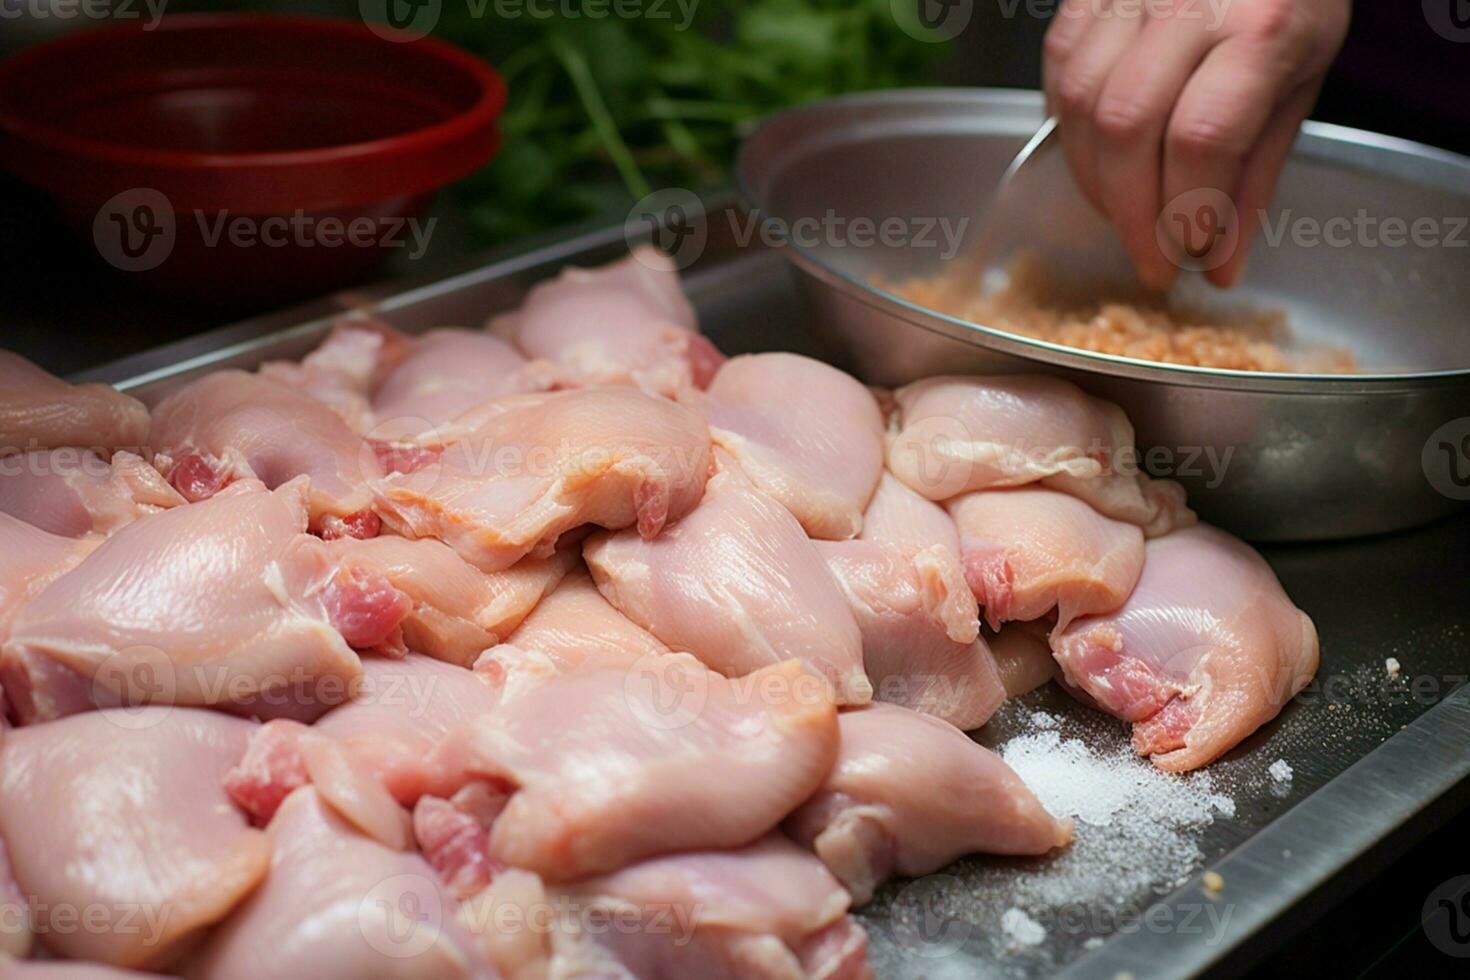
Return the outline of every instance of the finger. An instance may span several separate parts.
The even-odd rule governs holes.
[[[1049,23],[1043,43],[1042,84],[1048,116],[1058,113],[1058,97],[1057,88],[1066,63],[1092,22],[1093,0],[1065,0]]]
[[[1227,288],[1236,284],[1243,272],[1247,254],[1260,227],[1259,214],[1270,206],[1282,171],[1301,128],[1316,101],[1321,84],[1313,83],[1299,88],[1286,99],[1267,124],[1259,141],[1246,160],[1235,199],[1239,215],[1239,237],[1234,251],[1224,264],[1206,272],[1206,279],[1218,287]]]
[[[1151,20],[1107,79],[1094,111],[1098,191],[1104,208],[1134,262],[1141,280],[1152,289],[1167,290],[1179,270],[1160,248],[1155,232],[1162,201],[1163,138],[1174,108],[1190,78],[1217,40],[1215,32],[1201,31],[1195,23],[1173,17]]]
[[[1186,192],[1206,190],[1221,193],[1234,202],[1248,155],[1260,141],[1268,121],[1281,101],[1281,94],[1292,87],[1290,62],[1273,54],[1271,47],[1252,37],[1235,35],[1210,50],[1185,86],[1169,120],[1164,142],[1163,195],[1165,206]]]
[[[1097,100],[1111,71],[1141,31],[1140,17],[1135,14],[1110,13],[1094,19],[1069,59],[1058,84],[1058,113],[1060,134],[1069,165],[1084,195],[1102,211],[1096,172],[1096,134],[1093,122],[1093,115]]]

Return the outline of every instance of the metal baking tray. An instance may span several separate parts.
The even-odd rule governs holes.
[[[1158,870],[1160,841],[1120,837],[1120,828],[1082,825],[1073,850],[1045,859],[970,858],[917,882],[892,881],[859,916],[870,931],[870,954],[880,977],[1178,976],[1239,974],[1470,801],[1470,569],[1470,514],[1427,527],[1368,539],[1263,549],[1294,600],[1315,619],[1324,651],[1318,679],[1276,719],[1207,771],[1210,785],[1233,802],[1233,812],[1188,832],[1184,858]],[[514,307],[529,285],[568,264],[591,265],[618,258],[628,247],[623,226],[587,231],[473,261],[462,272],[429,282],[394,283],[230,326],[89,371],[75,380],[108,380],[148,401],[204,371],[303,355],[319,341],[343,306],[373,303],[378,316],[411,333],[442,325],[479,326],[489,314]],[[705,333],[728,354],[781,348],[848,363],[813,332],[791,269],[778,251],[739,243],[737,211],[712,207],[704,218],[708,241],[684,276]],[[1037,710],[1057,719],[1067,737],[1104,752],[1126,740],[1125,730],[1050,685],[1005,707],[976,737],[993,748],[1034,727]],[[1074,861],[1109,853],[1116,864],[1103,897],[1091,886],[1051,909],[1039,907],[1027,882],[1079,880]],[[1046,931],[1018,944],[1002,917],[1016,907]],[[1266,771],[1279,758],[1294,770],[1290,782],[1275,781]],[[1222,876],[1223,890],[1204,891],[1201,876],[1206,869]],[[1389,656],[1403,665],[1396,678],[1384,669]],[[1139,866],[1162,872],[1139,876]]]

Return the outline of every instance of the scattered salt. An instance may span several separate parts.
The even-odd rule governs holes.
[[[1401,664],[1395,657],[1388,657],[1385,661],[1385,668],[1389,676],[1397,676],[1401,670]]]
[[[1028,946],[1039,945],[1045,938],[1047,930],[1018,907],[1011,907],[1004,912],[1001,919],[1001,926],[1006,935],[1017,944]]]
[[[1267,771],[1271,778],[1278,782],[1289,782],[1293,777],[1293,770],[1289,763],[1283,759],[1278,759],[1269,766]]]
[[[1105,941],[1102,937],[1093,936],[1084,941],[1083,947],[1090,950],[1099,948],[1103,946]]]
[[[1044,711],[1035,711],[1030,714],[1029,718],[1031,725],[1038,729],[1053,729],[1057,728],[1059,724],[1059,720],[1056,716]]]

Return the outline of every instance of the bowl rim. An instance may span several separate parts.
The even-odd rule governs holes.
[[[1298,372],[1270,372],[1180,365],[1083,350],[1002,330],[944,314],[899,297],[825,261],[811,248],[790,240],[780,246],[796,267],[853,300],[919,327],[976,346],[1057,367],[1176,386],[1319,395],[1382,393],[1466,384],[1470,379],[1470,366],[1430,371],[1337,374]],[[808,117],[835,109],[915,108],[926,105],[968,105],[1010,112],[1028,119],[1033,130],[1044,118],[1042,93],[1026,89],[929,87],[853,93],[803,104],[768,116],[743,140],[736,158],[735,183],[744,207],[759,212],[765,204],[760,189],[775,183],[790,156],[799,156],[801,150],[843,141],[834,134],[854,125],[849,119],[829,128],[814,125]],[[1356,154],[1397,154],[1413,160],[1462,170],[1470,188],[1470,157],[1393,136],[1309,120],[1293,153],[1363,167],[1363,163],[1327,151],[1347,149]],[[804,135],[788,154],[769,154],[775,162],[764,173],[756,160],[763,136],[769,141],[778,127],[796,128]]]
[[[107,45],[120,36],[197,31],[275,30],[299,42],[309,36],[373,40],[413,47],[439,61],[459,69],[480,91],[473,105],[438,122],[370,140],[291,150],[246,152],[192,151],[144,147],[85,137],[15,112],[0,95],[0,135],[90,163],[119,165],[179,172],[279,169],[362,161],[382,154],[402,155],[435,149],[492,127],[507,101],[506,83],[489,64],[459,47],[436,38],[405,35],[400,41],[382,37],[393,30],[351,19],[292,13],[252,12],[205,12],[166,16],[151,28],[140,22],[123,22],[82,31],[27,47],[0,64],[0,93],[9,81],[40,62],[98,45]]]

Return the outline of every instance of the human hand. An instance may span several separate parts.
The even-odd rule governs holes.
[[[1071,168],[1084,194],[1114,224],[1145,285],[1161,290],[1170,287],[1179,269],[1161,247],[1155,230],[1164,210],[1181,195],[1200,189],[1217,189],[1233,202],[1238,231],[1234,252],[1205,274],[1216,286],[1232,286],[1240,276],[1256,222],[1243,219],[1270,204],[1278,178],[1301,124],[1313,107],[1324,76],[1346,35],[1350,0],[1064,0],[1045,37],[1043,84],[1049,110],[1059,117],[1060,135]],[[1190,224],[1169,222],[1166,233],[1186,251],[1202,244],[1180,239]]]

